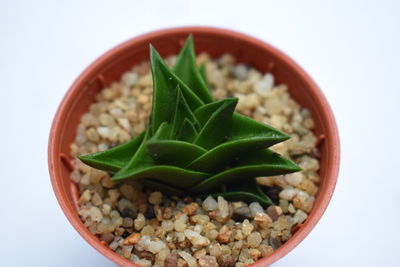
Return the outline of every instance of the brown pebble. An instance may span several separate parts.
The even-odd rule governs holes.
[[[235,259],[230,255],[225,254],[218,258],[218,261],[219,267],[234,267],[236,263]]]
[[[266,214],[256,214],[254,221],[256,221],[261,228],[266,229],[272,224],[272,219]]]
[[[232,232],[227,225],[224,225],[220,230],[217,239],[220,243],[227,243],[231,240],[230,239]]]
[[[133,218],[131,219],[136,219],[137,215],[137,214],[136,210],[128,207],[125,207],[121,212],[121,216],[124,217]]]
[[[211,219],[216,220],[217,218],[218,216],[219,218],[219,211],[217,210],[216,210],[209,212],[208,215]]]
[[[165,258],[164,262],[164,266],[167,267],[177,267],[178,265],[178,257],[174,254],[170,254]]]
[[[154,208],[155,215],[157,220],[160,221],[164,220],[163,219],[163,212],[161,207],[157,205]]]
[[[152,252],[145,251],[141,251],[143,252],[139,252],[139,256],[142,258],[146,259],[152,262],[154,261],[154,256],[155,258],[154,254],[150,253]]]
[[[100,237],[100,241],[101,240],[107,243],[108,244],[110,244],[114,239],[115,238],[113,234],[111,233],[104,233],[106,234],[102,234]]]
[[[184,207],[183,207],[182,211],[186,214],[190,216],[196,213],[196,212],[198,208],[198,204],[195,202],[193,202],[189,204]]]
[[[191,247],[191,242],[187,239],[186,239],[183,241],[178,243],[177,245],[178,247],[183,249]]]
[[[172,242],[170,242],[167,244],[169,249],[174,250],[172,249],[176,249],[176,245]]]
[[[141,237],[140,233],[134,233],[130,235],[124,240],[124,245],[132,245],[138,243],[141,238]]]
[[[185,259],[179,258],[177,263],[177,267],[188,267],[188,263],[184,260]]]
[[[262,256],[261,252],[258,249],[252,248],[248,250],[248,254],[252,260],[253,259],[255,261],[256,261]]]
[[[133,219],[129,217],[125,217],[124,219],[123,217],[123,222],[122,226],[125,228],[132,228],[133,224],[134,224],[134,220]]]
[[[207,252],[206,249],[202,249],[195,251],[193,254],[194,258],[199,259],[204,256],[205,256]]]
[[[276,221],[280,215],[282,215],[283,212],[280,206],[276,206],[273,205],[269,206],[267,210],[267,214],[270,216],[273,221]]]
[[[223,223],[224,224],[230,220],[231,218],[231,216],[228,216],[224,218],[221,217],[220,212],[219,210],[216,210],[209,212],[208,215],[211,219],[218,221],[219,223]]]
[[[164,211],[163,215],[164,219],[170,219],[172,216],[173,209],[170,207],[168,207],[164,209]]]

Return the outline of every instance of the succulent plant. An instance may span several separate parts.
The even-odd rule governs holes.
[[[239,99],[229,98],[218,101],[213,99],[208,86],[204,66],[199,68],[196,63],[193,41],[190,35],[182,49],[173,68],[169,68],[155,49],[150,45],[151,68],[153,79],[153,98],[151,119],[147,129],[141,134],[126,143],[108,150],[79,157],[81,161],[95,168],[107,171],[113,174],[112,181],[140,180],[146,186],[175,195],[191,194],[200,195],[221,195],[230,200],[258,201],[266,205],[271,204],[271,200],[255,181],[255,177],[277,175],[299,171],[300,169],[296,164],[267,148],[291,137],[269,126],[234,112]]]

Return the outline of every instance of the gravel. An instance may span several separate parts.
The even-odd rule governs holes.
[[[291,98],[286,85],[277,83],[272,73],[261,73],[245,64],[235,64],[235,59],[227,54],[215,60],[211,60],[207,54],[199,54],[196,63],[205,65],[213,96],[218,99],[232,96],[239,97],[238,112],[270,125],[289,134],[292,138],[285,142],[272,146],[273,150],[293,160],[302,168],[301,172],[278,176],[257,178],[258,182],[274,203],[266,209],[258,203],[230,202],[221,197],[216,199],[210,196],[202,200],[189,197],[180,198],[167,196],[157,191],[148,191],[139,183],[131,182],[114,184],[107,173],[90,168],[77,160],[71,175],[71,180],[79,186],[79,214],[86,227],[106,245],[121,256],[142,266],[173,267],[234,267],[245,266],[271,254],[284,243],[291,238],[294,227],[305,222],[314,205],[319,181],[319,151],[317,147],[318,138],[313,135],[314,122],[308,110],[302,107]],[[127,141],[144,130],[149,119],[152,99],[152,79],[148,62],[142,62],[121,76],[121,80],[113,83],[98,94],[88,113],[82,116],[71,151],[73,157],[105,150]],[[177,57],[171,57],[166,59],[169,65],[174,63]]]

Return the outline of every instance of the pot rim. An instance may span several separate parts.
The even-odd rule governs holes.
[[[294,61],[278,49],[267,43],[251,36],[235,31],[217,27],[199,26],[186,26],[184,27],[176,27],[157,30],[129,39],[107,51],[88,66],[78,77],[70,87],[64,96],[58,108],[52,123],[48,144],[48,163],[51,182],[56,197],[66,217],[72,225],[85,240],[99,252],[120,266],[139,266],[123,258],[101,243],[95,235],[88,233],[87,229],[79,218],[75,214],[74,206],[68,200],[59,179],[57,179],[54,170],[57,157],[54,146],[56,136],[60,135],[60,128],[61,120],[67,113],[68,104],[72,102],[75,96],[74,92],[81,87],[87,76],[110,58],[114,57],[120,51],[135,44],[158,36],[162,36],[184,32],[203,33],[210,33],[241,40],[269,51],[278,57],[297,73],[299,74],[324,107],[322,110],[330,123],[329,130],[332,136],[331,141],[334,144],[330,147],[329,158],[333,167],[331,172],[327,173],[327,183],[323,191],[320,192],[321,200],[318,206],[313,208],[307,219],[306,223],[285,243],[271,254],[250,265],[259,267],[269,265],[281,258],[288,253],[295,247],[308,235],[318,222],[327,208],[335,188],[339,172],[340,158],[340,144],[337,126],[331,108],[322,92],[317,85],[305,71]]]

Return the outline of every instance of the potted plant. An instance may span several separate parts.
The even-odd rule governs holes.
[[[339,146],[336,126],[330,109],[318,88],[298,66],[277,50],[259,41],[237,33],[219,29],[198,27],[166,30],[148,34],[131,40],[110,51],[87,69],[74,84],[64,99],[54,120],[49,143],[49,167],[56,196],[67,217],[84,238],[102,253],[120,265],[133,265],[132,261],[144,265],[197,266],[212,266],[216,264],[228,266],[252,264],[264,266],[273,262],[288,252],[306,236],[322,215],[333,191],[337,176],[339,160]],[[291,96],[310,112],[297,106],[297,112],[287,111],[292,123],[287,125],[297,139],[288,151],[275,146],[275,151],[286,153],[306,168],[304,173],[254,180],[256,176],[278,175],[301,170],[296,164],[267,148],[289,138],[287,134],[234,112],[238,99],[233,97],[215,101],[209,90],[205,65],[197,66],[191,38],[184,42],[191,33],[194,37],[197,51],[207,52],[213,58],[230,52],[236,59],[269,74],[249,86],[266,95],[262,100],[277,106],[267,89],[273,78],[287,85]],[[233,76],[230,93],[239,96],[239,103],[247,103],[245,88],[249,88],[242,76],[249,76],[249,68],[242,64],[232,66],[226,76]],[[146,59],[146,47],[150,42],[164,56],[176,54],[183,48],[170,69],[155,49],[151,48],[152,83],[145,63],[131,72],[126,73],[131,67]],[[237,108],[246,115],[264,114],[266,119],[279,126],[279,115],[254,106],[243,105]],[[300,140],[314,142],[313,136],[319,137],[319,147],[303,151]],[[218,82],[209,67],[208,72],[213,87],[218,87]],[[287,99],[286,86],[273,92]],[[309,165],[318,161],[321,167],[318,175]],[[224,66],[230,64],[221,59],[213,64]],[[81,162],[110,173],[108,174],[88,167]],[[233,225],[235,217],[240,225],[240,229]],[[124,72],[121,86],[116,83]],[[145,84],[141,92],[138,88],[137,83]],[[150,125],[144,126],[151,112]],[[298,116],[304,125],[297,126]],[[70,155],[80,156],[81,163]],[[213,94],[224,94],[217,88]],[[316,184],[318,177],[321,179],[318,190]],[[81,119],[77,137],[75,130]],[[154,95],[151,106],[151,87]],[[90,108],[90,112],[82,116]]]

